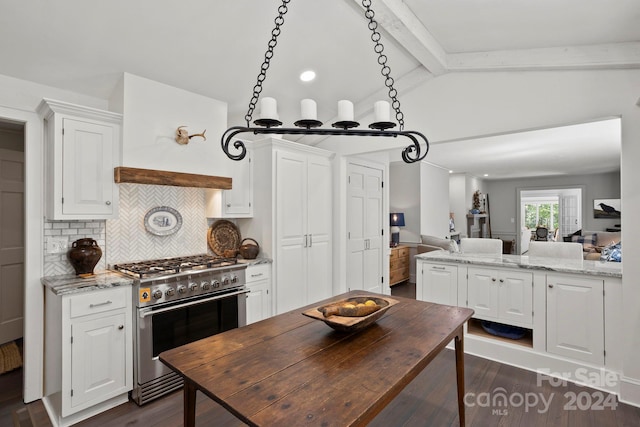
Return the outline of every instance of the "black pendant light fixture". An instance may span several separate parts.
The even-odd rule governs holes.
[[[339,120],[332,124],[332,128],[321,128],[322,123],[315,118],[315,103],[306,105],[308,111],[312,111],[311,115],[294,122],[295,128],[282,128],[282,122],[277,119],[277,114],[271,114],[275,117],[266,117],[265,112],[267,106],[275,113],[275,100],[269,97],[262,100],[262,118],[255,120],[251,128],[251,122],[273,54],[281,28],[291,0],[282,0],[282,4],[278,8],[278,12],[261,68],[245,118],[247,126],[233,126],[226,130],[221,139],[222,150],[230,159],[238,161],[244,158],[247,150],[243,141],[235,138],[240,133],[291,135],[321,135],[393,137],[403,136],[412,141],[402,152],[402,159],[407,163],[415,163],[425,158],[429,148],[429,142],[421,132],[404,130],[404,118],[390,72],[380,34],[377,30],[378,24],[374,18],[375,14],[371,7],[371,0],[361,0],[365,11],[364,16],[368,21],[368,28],[372,31],[371,39],[374,43],[374,50],[378,55],[378,60],[391,103],[400,130],[392,130],[397,124],[388,120],[389,103],[380,100],[375,107],[375,122],[368,125],[368,129],[353,129],[360,125],[351,118],[338,116]],[[238,154],[230,153],[230,144]],[[304,102],[309,100],[303,100],[302,109],[306,110]],[[420,145],[422,141],[425,145],[424,151]],[[387,110],[386,115],[384,111],[385,105]]]

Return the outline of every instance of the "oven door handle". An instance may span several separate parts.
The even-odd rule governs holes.
[[[139,314],[140,318],[144,318],[150,315],[159,314],[165,312],[181,309],[190,306],[222,299],[238,295],[246,294],[250,292],[250,289],[245,289],[230,293],[226,293],[222,295],[217,295],[209,298],[199,299],[182,304],[178,304],[170,307],[156,309],[150,308],[139,309]]]

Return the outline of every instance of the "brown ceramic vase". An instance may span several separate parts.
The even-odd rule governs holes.
[[[77,275],[86,274],[93,274],[94,268],[102,256],[102,251],[95,240],[91,238],[84,238],[74,241],[72,244],[72,248],[67,252],[67,256]]]

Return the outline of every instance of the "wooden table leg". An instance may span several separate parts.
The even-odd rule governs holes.
[[[464,400],[465,390],[464,367],[464,355],[463,332],[463,327],[461,326],[454,340],[455,346],[456,369],[457,383],[458,407],[460,426],[465,426],[465,407]]]
[[[183,413],[185,427],[195,427],[196,401],[196,392],[197,390],[194,384],[190,380],[185,379],[184,384],[184,415]]]

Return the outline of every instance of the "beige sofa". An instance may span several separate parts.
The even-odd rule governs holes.
[[[457,243],[453,240],[447,239],[435,237],[436,236],[421,235],[421,243],[417,245],[417,254],[439,250],[444,250],[452,252],[458,252]]]
[[[603,248],[610,245],[618,243],[621,241],[621,232],[619,231],[612,232],[602,231],[587,231],[583,230],[579,236],[571,236],[571,241],[574,242],[581,243],[583,246],[584,259],[591,260],[599,260]]]

